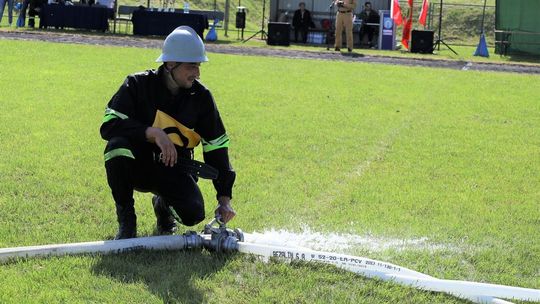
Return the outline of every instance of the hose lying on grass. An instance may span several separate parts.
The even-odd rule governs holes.
[[[181,235],[145,237],[111,241],[104,241],[49,245],[8,248],[0,249],[0,263],[16,258],[24,258],[44,256],[57,256],[90,253],[100,253],[104,254],[119,253],[138,250],[180,250],[205,248],[215,252],[238,252],[285,260],[294,260],[325,263],[371,278],[377,278],[403,285],[429,291],[442,292],[477,303],[511,303],[497,298],[502,298],[526,301],[540,301],[540,290],[492,284],[463,281],[438,279],[422,273],[392,264],[367,258],[312,250],[306,248],[264,245],[244,242],[244,236],[240,229],[231,230],[224,227],[205,229],[205,233],[199,234],[192,232]]]
[[[495,297],[526,301],[540,301],[540,290],[492,284],[463,281],[438,279],[422,273],[389,263],[379,261],[361,257],[310,250],[305,248],[285,247],[239,242],[238,247],[239,252],[274,258],[290,260],[311,261],[335,265],[337,267],[372,278],[377,278],[403,285],[429,291],[444,292],[477,303],[511,303]]]

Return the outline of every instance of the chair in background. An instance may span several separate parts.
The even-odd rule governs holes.
[[[133,12],[134,11],[138,9],[138,7],[137,6],[133,6],[119,5],[118,10],[115,18],[116,22],[120,23],[124,22],[125,24],[125,33],[129,32],[128,31],[129,24],[131,23],[131,16]],[[120,28],[120,25],[118,25],[118,28]]]

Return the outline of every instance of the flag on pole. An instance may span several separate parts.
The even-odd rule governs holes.
[[[396,26],[398,26],[402,24],[403,22],[402,12],[399,4],[399,0],[393,0],[392,13],[392,17]]]
[[[422,7],[419,18],[419,23],[423,25],[425,28],[426,24],[427,14],[428,13],[429,5],[429,1],[427,0],[423,0]]]
[[[409,43],[412,26],[413,20],[412,21],[413,13],[413,0],[408,0],[409,7],[408,16],[406,21],[404,25],[402,37],[402,45],[407,49],[409,49]]]

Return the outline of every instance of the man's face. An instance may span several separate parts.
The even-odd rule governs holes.
[[[371,4],[365,4],[365,9],[366,11],[370,11],[371,9]]]
[[[304,5],[303,3],[299,5],[299,7],[301,10],[305,10],[305,3]]]
[[[174,79],[180,87],[185,88],[191,88],[195,79],[198,79],[200,75],[200,63],[181,63],[178,67],[174,68],[177,64],[176,62],[167,62],[167,66],[168,70],[173,69],[172,74],[173,72]]]

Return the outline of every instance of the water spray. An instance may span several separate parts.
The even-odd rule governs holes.
[[[180,235],[158,236],[136,238],[120,240],[48,245],[8,248],[0,249],[0,263],[4,263],[16,258],[24,258],[99,253],[104,254],[114,254],[142,250],[207,250],[211,252],[220,253],[238,252],[286,261],[299,261],[325,263],[356,273],[369,278],[376,278],[402,285],[429,291],[442,292],[477,303],[495,303],[500,304],[511,303],[498,298],[503,298],[524,301],[540,301],[540,290],[484,283],[440,279],[403,267],[389,263],[362,257],[313,250],[305,248],[292,246],[276,246],[246,242],[243,231],[239,229],[231,230],[223,223],[215,219],[206,225],[201,233],[191,231]]]

